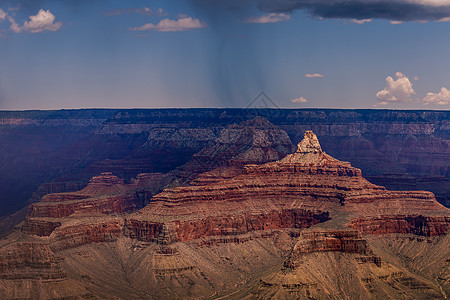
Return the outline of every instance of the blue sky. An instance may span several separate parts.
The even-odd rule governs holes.
[[[340,0],[174,0],[166,1],[0,0],[0,109],[46,109],[104,107],[148,108],[171,107],[245,107],[261,91],[265,91],[279,107],[294,108],[314,107],[355,108],[450,109],[450,23],[450,0],[355,0],[351,2]]]

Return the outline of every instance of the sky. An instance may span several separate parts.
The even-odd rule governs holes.
[[[279,108],[377,108],[450,110],[450,0],[172,0],[168,1],[106,0],[0,0],[0,110],[95,108],[247,107],[260,92],[265,92]]]

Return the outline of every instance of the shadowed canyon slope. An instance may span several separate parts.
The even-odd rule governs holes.
[[[197,299],[201,298],[254,299],[374,299],[383,298],[446,299],[450,294],[450,210],[437,202],[433,194],[426,191],[392,191],[363,179],[361,170],[324,152],[316,135],[311,130],[306,132],[292,154],[280,155],[292,146],[286,139],[272,136],[278,129],[263,120],[257,119],[241,127],[229,126],[215,142],[194,156],[190,162],[166,175],[160,173],[140,174],[128,183],[108,171],[94,177],[80,191],[49,194],[29,207],[26,219],[22,226],[0,242],[0,297],[5,298],[36,298],[41,299],[71,297],[82,298],[155,299]],[[151,197],[159,187],[190,170],[193,175],[181,186],[168,188]],[[206,164],[201,174],[192,162],[214,158],[213,152],[225,154],[217,164]],[[223,139],[233,133],[236,138]]]

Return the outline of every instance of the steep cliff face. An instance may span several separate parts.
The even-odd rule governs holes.
[[[50,236],[50,235],[56,228],[61,226],[61,222],[59,220],[51,218],[35,218],[27,217],[24,223],[21,228],[22,232],[26,233],[27,234],[33,234],[39,236]]]
[[[434,216],[412,215],[390,215],[388,216],[364,217],[366,218],[353,219],[348,226],[356,229],[360,232],[366,234],[377,234],[400,233],[407,234],[409,233],[424,236],[437,236],[444,235],[450,231],[450,216]]]
[[[360,233],[356,231],[346,230],[337,230],[335,231],[314,231],[302,232],[298,241],[294,247],[291,255],[291,259],[296,257],[315,252],[326,252],[330,251],[338,252],[355,253],[365,255],[373,254],[369,248],[367,241],[363,239]]]
[[[65,229],[66,220],[92,216],[97,217],[104,215],[119,214],[123,214],[143,207],[148,200],[146,197],[146,191],[155,187],[163,176],[156,174],[141,174],[129,184],[125,184],[123,180],[115,176],[108,172],[92,178],[87,186],[78,192],[66,193],[58,193],[45,195],[40,202],[30,205],[24,225],[21,227],[24,233],[42,236],[50,236],[54,230],[62,225]],[[70,230],[77,231],[74,226],[69,226]],[[65,232],[62,229],[57,232]],[[90,222],[90,220],[84,220]]]
[[[129,237],[137,239],[141,241],[154,242],[162,244],[170,244],[177,241],[184,242],[212,236],[233,236],[245,234],[253,231],[268,230],[287,228],[306,228],[329,219],[327,212],[315,212],[298,209],[285,209],[283,210],[273,210],[259,213],[249,212],[239,214],[211,216],[185,220],[180,220],[176,219],[171,222],[152,221],[143,219],[132,218],[125,220],[124,234]]]
[[[363,263],[371,262],[380,267],[381,265],[381,258],[374,255],[374,254],[366,240],[362,237],[360,232],[349,230],[337,230],[306,230],[300,233],[300,235],[290,253],[288,258],[285,262],[284,266],[290,269],[294,269],[300,266],[306,255],[313,253],[330,252],[337,252],[353,254],[356,259]]]
[[[78,247],[87,244],[109,242],[115,242],[122,234],[123,220],[120,218],[98,218],[96,219],[80,219],[74,224],[66,224],[63,227],[56,229],[50,239],[50,243],[52,251],[60,251],[66,249]]]

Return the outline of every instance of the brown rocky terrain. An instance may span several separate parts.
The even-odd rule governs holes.
[[[143,174],[128,183],[108,172],[94,177],[85,188],[77,192],[48,194],[38,203],[31,205],[21,231],[16,232],[0,242],[0,281],[0,296],[7,299],[22,298],[44,299],[70,297],[82,298],[155,299],[217,298],[240,299],[296,299],[300,298],[365,299],[375,298],[444,299],[450,295],[450,246],[449,241],[450,210],[438,203],[432,193],[424,191],[390,191],[363,178],[361,170],[334,158],[323,151],[315,134],[308,130],[294,152],[274,162],[262,163],[275,157],[271,154],[259,161],[251,161],[261,153],[270,153],[280,145],[290,145],[274,138],[271,144],[270,130],[260,132],[255,123],[244,143],[235,151],[220,141],[197,156],[205,159],[211,149],[224,149],[232,154],[217,169],[198,175],[191,185],[169,188],[150,198],[152,189],[157,189],[165,176],[161,174]],[[251,164],[235,163],[240,157],[250,158]],[[249,146],[248,137],[253,138],[266,135]]]

